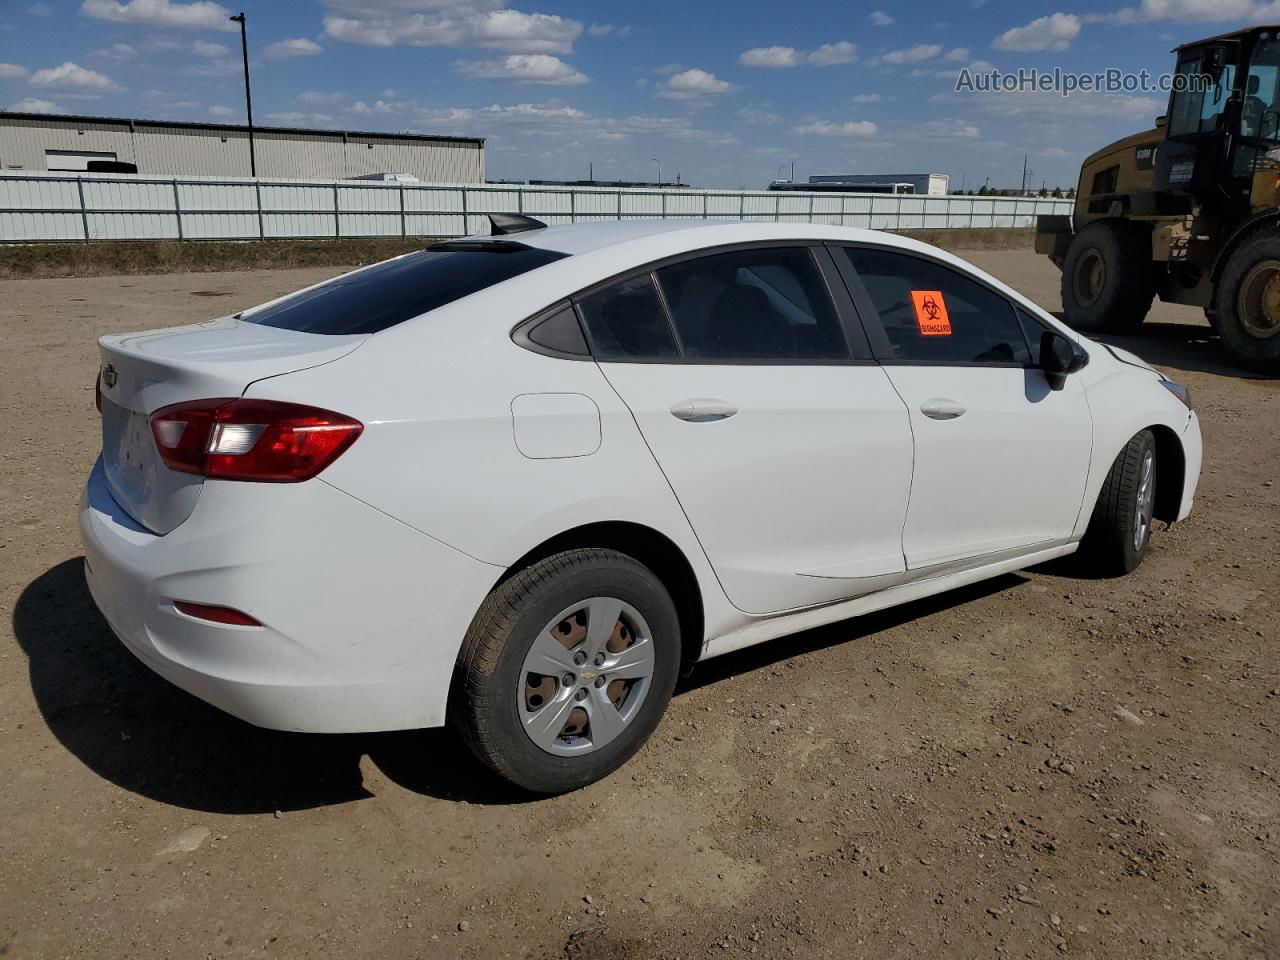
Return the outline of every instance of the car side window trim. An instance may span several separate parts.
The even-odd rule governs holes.
[[[905,359],[892,356],[893,349],[879,312],[856,269],[847,256],[837,256],[833,250],[832,257],[856,307],[865,319],[864,323],[873,354],[881,365],[1033,369],[1039,369],[1033,362],[975,361],[948,361]],[[1021,308],[1003,293],[975,276],[958,271],[953,265],[934,257],[885,244],[828,241],[826,245],[830,248],[881,251],[918,260],[948,271],[980,287],[999,299],[1008,308],[1030,357],[1036,356],[1016,311]]]
[[[861,313],[858,309],[839,270],[838,258],[834,256],[826,244],[814,246],[812,253],[841,323],[850,352],[852,364],[877,364]]]

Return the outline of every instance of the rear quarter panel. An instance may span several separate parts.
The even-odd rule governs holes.
[[[593,361],[561,359],[531,353],[512,342],[508,332],[517,322],[557,299],[525,294],[512,303],[495,289],[401,326],[395,336],[377,335],[343,362],[253,383],[249,396],[316,404],[358,418],[366,427],[358,442],[322,474],[324,481],[478,560],[505,567],[550,538],[571,529],[596,522],[625,521],[653,528],[673,541],[689,560],[701,585],[708,631],[721,632],[741,624],[744,616],[729,605],[690,526],[628,410]],[[599,443],[573,446],[563,457],[518,448],[513,409],[527,408],[530,396],[586,397],[584,404],[534,404],[544,412],[562,406],[567,412],[566,435],[582,435],[581,412],[593,404],[599,412]],[[483,322],[479,317],[508,316],[509,322]],[[555,433],[553,423],[538,426]]]

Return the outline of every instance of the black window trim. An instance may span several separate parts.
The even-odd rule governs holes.
[[[569,298],[563,298],[518,324],[511,332],[511,338],[515,344],[531,352],[552,358],[591,362],[595,359],[580,314]],[[588,347],[588,354],[579,354],[547,347],[533,341],[529,335],[531,331],[543,322],[553,318],[566,308],[570,310]]]
[[[563,359],[592,360],[598,363],[658,364],[692,366],[867,366],[879,363],[873,354],[867,331],[853,303],[837,268],[838,259],[827,250],[828,240],[781,238],[773,240],[735,242],[686,251],[622,271],[578,290],[517,324],[512,332],[512,339],[519,345],[534,352]],[[669,266],[741,250],[791,248],[807,249],[841,329],[850,356],[840,359],[801,359],[797,358],[721,360],[686,357],[663,290],[657,278],[658,271]],[[581,310],[580,301],[603,289],[647,275],[654,287],[664,311],[678,353],[677,357],[606,357],[598,354]],[[528,341],[526,332],[567,301],[571,302],[591,353],[590,357],[564,353],[539,347]]]
[[[892,346],[879,313],[856,270],[847,256],[836,256],[833,251],[832,257],[863,320],[872,351],[881,365],[889,366],[963,367],[1039,370],[1039,366],[1031,362],[970,361],[949,361],[904,359],[891,356]],[[1027,340],[1025,330],[1015,311],[1026,308],[1011,299],[1004,293],[978,277],[959,270],[953,265],[939,258],[923,253],[888,244],[851,241],[826,241],[827,247],[879,250],[921,260],[950,271],[986,290],[1006,304],[1027,348],[1029,357],[1034,357],[1035,351]]]

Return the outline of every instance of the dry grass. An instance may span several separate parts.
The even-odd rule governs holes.
[[[361,265],[419,249],[433,241],[429,237],[406,238],[359,238],[324,240],[208,241],[188,242],[166,241],[103,241],[5,245],[0,260],[0,279],[214,272],[234,270]],[[901,233],[950,250],[1025,249],[1032,245],[1035,231],[1023,229],[956,229],[907,231]]]

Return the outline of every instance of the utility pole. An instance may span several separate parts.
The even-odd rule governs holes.
[[[651,158],[651,161],[657,164],[658,185],[662,185],[662,174],[661,161],[657,158]]]
[[[252,112],[251,91],[247,47],[246,19],[245,12],[237,14],[228,19],[239,23],[242,42],[242,52],[245,88],[251,175],[256,178],[256,162]]]

